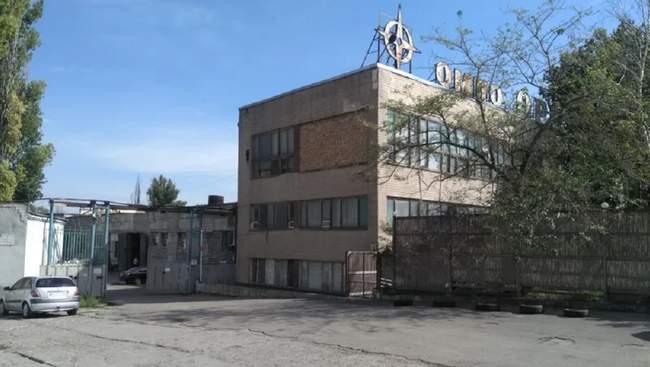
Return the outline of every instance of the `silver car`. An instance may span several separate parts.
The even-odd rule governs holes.
[[[27,318],[36,313],[60,312],[65,311],[69,315],[75,315],[80,307],[79,300],[79,291],[75,283],[72,279],[64,277],[26,277],[19,280],[11,287],[5,287],[0,299],[0,316],[6,315],[10,312],[21,312],[23,317]]]

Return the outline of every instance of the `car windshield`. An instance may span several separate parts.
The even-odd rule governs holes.
[[[36,284],[36,288],[42,288],[63,287],[75,287],[74,283],[72,279],[64,278],[43,278],[38,280]]]

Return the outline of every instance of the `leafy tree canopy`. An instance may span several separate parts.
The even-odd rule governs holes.
[[[159,177],[153,178],[150,186],[147,192],[149,199],[149,204],[153,207],[178,206],[185,206],[187,202],[176,200],[180,191],[176,187],[175,183],[170,179],[160,175]]]
[[[33,24],[42,17],[43,1],[19,0],[0,0],[0,201],[30,201],[40,197],[42,185],[45,181],[43,170],[46,165],[50,163],[55,150],[51,144],[41,144],[42,115],[40,105],[45,89],[45,83],[41,81],[29,81],[27,69],[33,53],[39,45],[39,35]]]

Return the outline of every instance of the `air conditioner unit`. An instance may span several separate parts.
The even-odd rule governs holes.
[[[259,222],[257,221],[252,221],[250,224],[250,228],[251,230],[255,230],[259,229]]]
[[[295,229],[295,221],[289,221],[288,224],[288,229],[292,230]]]

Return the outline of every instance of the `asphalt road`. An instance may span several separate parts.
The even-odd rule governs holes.
[[[14,316],[0,320],[0,366],[289,366],[591,366],[650,366],[650,315],[605,313],[585,319],[568,319],[551,314],[526,316],[505,312],[483,313],[462,309],[434,309],[426,306],[397,308],[384,304],[306,299],[278,300],[222,298],[202,295],[182,296],[151,295],[131,287],[112,292],[111,296],[124,305],[86,312],[74,317],[56,316],[23,320]]]

